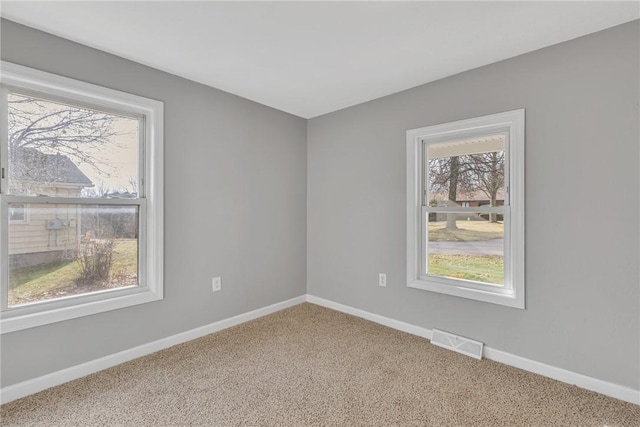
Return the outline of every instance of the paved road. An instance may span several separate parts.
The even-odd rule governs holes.
[[[492,240],[463,242],[455,241],[443,241],[429,242],[429,252],[434,253],[459,254],[474,255],[503,255],[504,239],[494,239]]]

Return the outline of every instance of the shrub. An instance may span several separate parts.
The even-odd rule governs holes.
[[[114,240],[91,240],[81,245],[77,259],[80,271],[79,276],[76,280],[77,284],[86,283],[94,283],[108,280],[113,260]]]

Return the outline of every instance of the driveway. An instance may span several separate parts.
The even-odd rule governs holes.
[[[504,239],[493,239],[494,240],[459,242],[461,241],[441,241],[429,242],[429,252],[432,253],[459,254],[470,255],[498,255],[502,256],[504,253]]]

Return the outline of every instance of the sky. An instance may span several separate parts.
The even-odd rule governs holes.
[[[93,182],[95,187],[102,185],[111,190],[126,190],[131,191],[130,179],[138,180],[138,120],[126,118],[121,118],[114,123],[114,129],[119,135],[116,136],[100,150],[93,151],[93,157],[98,161],[104,165],[103,169],[108,175],[98,172],[95,168],[88,164],[78,164],[79,169]]]

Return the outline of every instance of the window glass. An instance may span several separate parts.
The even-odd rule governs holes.
[[[8,98],[8,194],[30,196],[75,197],[137,198],[139,191],[139,123],[138,119],[17,93],[9,93]]]
[[[504,225],[500,214],[495,222],[491,221],[491,214],[485,213],[429,213],[428,228],[427,261],[427,274],[455,279],[459,279],[501,286],[504,284]]]
[[[434,207],[443,207],[466,206],[472,207],[483,206],[496,206],[503,205],[505,200],[504,188],[505,176],[505,134],[499,134],[435,143],[428,143],[427,148],[427,171],[428,205]]]
[[[10,224],[8,231],[9,278],[8,307],[112,289],[134,286],[138,286],[138,236],[139,232],[138,206],[122,206],[71,204],[34,204],[27,204],[30,214],[29,224]],[[10,210],[16,208],[10,203]]]
[[[424,274],[496,285],[504,285],[504,215],[500,212],[461,212],[455,208],[496,207],[505,205],[505,133],[484,135],[438,142],[425,141],[427,201],[428,218],[426,228],[427,235]],[[430,208],[443,208],[434,212]]]

